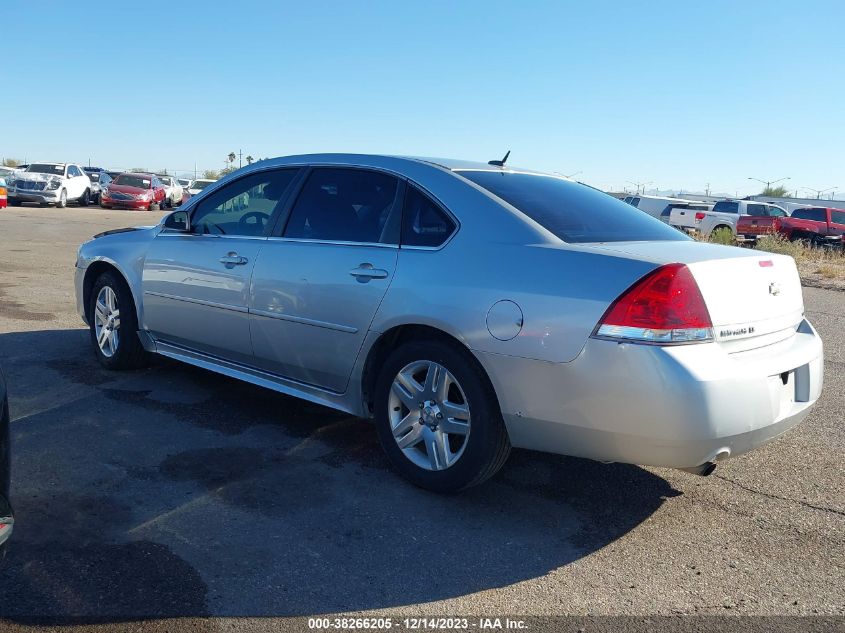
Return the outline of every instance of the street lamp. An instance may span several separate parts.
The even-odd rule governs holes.
[[[819,190],[807,187],[803,187],[803,189],[816,193],[817,199],[821,199],[822,194],[827,192],[831,192],[835,191],[838,187],[832,187],[824,189]]]
[[[640,188],[642,188],[642,192],[644,195],[644,187],[648,185],[653,184],[653,181],[645,182],[641,182],[625,181],[629,184],[633,184],[637,188],[636,192],[638,193],[640,192]]]
[[[752,177],[748,177],[749,180],[753,180],[761,183],[765,185],[768,190],[772,184],[776,184],[790,179],[789,177],[785,177],[777,180],[769,181],[764,180]]]

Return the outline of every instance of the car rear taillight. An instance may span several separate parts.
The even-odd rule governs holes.
[[[699,288],[687,266],[678,262],[662,266],[641,279],[619,297],[608,309],[594,332],[594,336],[618,340],[663,344],[700,342],[714,340],[711,318]]]
[[[702,212],[696,212],[695,217],[695,221],[697,222],[701,222],[704,218],[706,213]]]

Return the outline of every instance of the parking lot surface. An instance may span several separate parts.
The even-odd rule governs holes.
[[[77,244],[104,229],[156,222],[161,213],[18,207],[0,210],[0,361],[9,385],[13,443],[13,491],[17,522],[0,580],[0,616],[8,623],[124,623],[131,620],[182,617],[210,627],[204,617],[263,618],[355,611],[416,615],[691,614],[845,615],[845,293],[806,287],[806,312],[826,342],[825,389],[818,406],[801,426],[763,449],[725,463],[709,479],[674,471],[515,451],[503,471],[487,484],[455,496],[439,496],[414,488],[392,472],[368,422],[197,369],[162,360],[141,371],[113,373],[98,366],[73,301],[73,266]]]

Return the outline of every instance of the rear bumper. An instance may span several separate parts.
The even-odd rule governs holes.
[[[821,392],[823,377],[823,353],[821,340],[806,320],[795,335],[782,342],[746,352],[729,354],[717,343],[661,347],[590,339],[581,354],[572,362],[557,364],[483,353],[477,354],[494,384],[513,446],[595,459],[656,466],[689,468],[752,450],[793,427],[806,417]]]

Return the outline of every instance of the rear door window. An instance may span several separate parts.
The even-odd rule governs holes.
[[[399,235],[399,223],[400,217],[398,196],[399,188],[397,179],[384,173],[361,169],[339,168],[315,168],[308,177],[294,206],[284,232],[284,237],[325,241],[398,244]]]
[[[845,211],[839,211],[831,210],[831,221],[832,223],[845,225]]]
[[[475,183],[517,209],[565,242],[668,241],[684,241],[689,239],[674,228],[647,214],[640,211],[609,195],[590,187],[553,176],[497,171],[458,171],[460,175]]]

